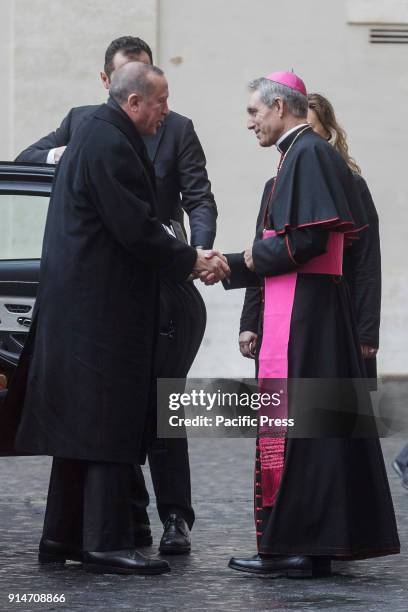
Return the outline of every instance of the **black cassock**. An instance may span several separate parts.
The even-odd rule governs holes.
[[[156,200],[154,171],[140,136],[126,115],[119,108],[103,105],[80,125],[57,168],[46,226],[42,255],[39,291],[36,308],[35,340],[27,343],[31,354],[24,408],[17,437],[16,449],[34,454],[46,454],[64,458],[134,464],[143,461],[147,441],[145,434],[149,411],[154,409],[154,380],[153,363],[157,334],[159,276],[182,282],[192,270],[196,256],[196,250],[170,237],[156,218]]]
[[[400,552],[393,507],[379,440],[375,438],[356,439],[346,435],[342,438],[333,436],[317,439],[291,438],[286,441],[284,468],[277,497],[272,507],[258,507],[257,517],[258,545],[260,552],[287,555],[326,555],[336,559],[361,558]],[[367,224],[355,180],[338,153],[311,130],[307,130],[295,140],[299,130],[288,136],[281,145],[283,152],[287,152],[269,206],[268,225],[277,232],[276,236],[263,240],[256,240],[253,247],[255,274],[246,269],[242,254],[227,255],[232,272],[229,284],[224,282],[226,288],[262,285],[264,277],[280,275],[296,271],[297,266],[325,253],[330,231],[352,232]],[[342,277],[325,274],[297,273],[291,314],[287,358],[288,378],[359,379],[365,376],[349,289]],[[262,492],[257,485],[256,493],[261,496]]]
[[[348,240],[344,251],[343,272],[350,289],[352,301],[360,343],[376,348],[379,348],[379,340],[381,301],[381,258],[378,215],[371,194],[365,181],[358,173],[352,173],[359,191],[368,223],[368,227]],[[246,289],[240,324],[240,332],[251,331],[259,335],[259,345],[262,337],[262,290],[257,287],[250,287]],[[266,183],[256,224],[256,239],[260,239],[262,235],[264,217],[274,179]],[[371,387],[375,388],[377,375],[376,358],[364,359],[364,365]]]

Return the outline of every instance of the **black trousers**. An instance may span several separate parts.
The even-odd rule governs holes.
[[[148,454],[149,465],[157,504],[158,514],[163,523],[171,513],[175,512],[183,517],[191,530],[195,517],[191,502],[191,489],[190,474],[187,439],[158,439],[154,441]],[[136,522],[149,524],[149,520],[146,509],[149,503],[149,498],[142,471],[140,466],[135,466],[132,487],[133,491],[132,498],[133,511]]]
[[[54,458],[52,466],[43,531],[43,537],[91,552],[100,551],[129,549],[134,548],[134,509],[132,505],[132,489],[134,477],[134,466],[126,464],[91,462],[70,459]]]

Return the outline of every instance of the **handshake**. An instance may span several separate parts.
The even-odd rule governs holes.
[[[216,250],[207,250],[197,249],[197,258],[192,273],[192,278],[199,278],[205,285],[212,285],[230,276],[230,269],[228,265],[226,257],[220,252]]]

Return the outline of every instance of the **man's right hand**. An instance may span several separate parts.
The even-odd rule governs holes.
[[[378,349],[370,346],[368,345],[362,344],[361,346],[361,350],[363,357],[363,359],[372,359],[376,357]]]
[[[230,274],[230,270],[224,255],[218,251],[214,250],[205,250],[197,249],[197,258],[193,270],[193,274],[196,278],[198,277],[206,284],[210,285],[226,278]]]
[[[258,334],[250,331],[245,331],[240,333],[239,338],[239,346],[241,354],[245,357],[253,359],[255,358],[256,349],[258,338]]]
[[[66,148],[66,146],[61,146],[54,149],[54,161],[56,165],[60,160]]]

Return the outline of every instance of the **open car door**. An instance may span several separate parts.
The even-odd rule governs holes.
[[[41,250],[46,217],[54,172],[54,167],[43,164],[39,165],[8,163],[0,163],[0,403],[3,402],[17,365],[30,327],[38,287]]]

